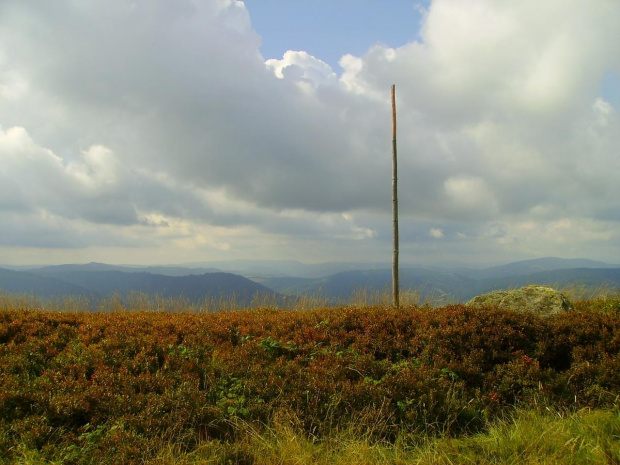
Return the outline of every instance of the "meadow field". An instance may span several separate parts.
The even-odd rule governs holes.
[[[199,313],[184,311],[182,303],[148,312],[136,302],[135,310],[117,302],[98,312],[79,312],[79,301],[68,309],[41,307],[35,298],[10,299],[5,295],[0,313],[0,462],[28,464],[402,464],[419,463],[620,464],[620,298],[616,296],[577,301],[575,311],[547,318],[518,312],[450,305],[439,307],[408,305],[398,310],[382,305],[362,305],[294,310],[269,308]]]

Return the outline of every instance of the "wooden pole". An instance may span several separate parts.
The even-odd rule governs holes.
[[[392,114],[392,189],[393,223],[393,254],[392,277],[392,306],[398,309],[400,301],[399,296],[399,237],[398,218],[397,175],[397,140],[396,136],[397,132],[396,117],[395,85],[391,85],[391,92]]]

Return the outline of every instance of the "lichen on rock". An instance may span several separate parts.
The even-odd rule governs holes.
[[[539,285],[530,285],[519,289],[504,291],[497,291],[475,297],[466,303],[467,306],[488,307],[493,307],[521,311],[531,312],[541,316],[547,316],[570,310],[574,307],[563,294],[552,288]]]

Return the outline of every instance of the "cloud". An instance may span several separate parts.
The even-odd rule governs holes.
[[[287,51],[281,60],[275,59],[270,59],[265,62],[268,69],[272,70],[278,78],[282,79],[292,71],[292,78],[298,81],[304,80],[315,85],[331,83],[336,82],[337,76],[328,64],[304,51]]]
[[[497,206],[492,193],[483,179],[475,177],[466,177],[458,176],[449,178],[444,183],[444,190],[452,212],[451,216],[466,219],[492,218],[497,215]]]
[[[431,228],[429,232],[429,235],[434,238],[436,239],[440,239],[444,237],[444,234],[442,230],[438,228]]]
[[[93,146],[83,153],[83,159],[65,165],[60,157],[56,156],[52,151],[36,145],[23,127],[14,127],[4,131],[0,126],[0,162],[3,167],[0,178],[2,186],[2,206],[9,211],[23,210],[31,212],[43,208],[55,214],[70,218],[82,218],[95,223],[114,224],[127,224],[135,221],[135,213],[131,205],[123,200],[122,175],[120,166],[112,153],[103,146]]]
[[[616,108],[600,92],[607,73],[620,71],[620,59],[611,44],[620,43],[619,3],[602,1],[584,8],[575,0],[526,1],[518,2],[435,0],[429,4],[417,41],[398,47],[375,45],[362,56],[344,55],[339,76],[322,60],[303,51],[289,51],[280,59],[264,60],[259,51],[260,39],[242,2],[227,0],[77,4],[64,0],[45,6],[33,0],[7,0],[0,5],[0,210],[8,222],[0,242],[35,247],[61,247],[47,232],[57,230],[76,243],[109,246],[139,243],[162,247],[196,249],[196,254],[227,250],[231,256],[261,254],[310,256],[308,244],[319,245],[331,257],[336,243],[344,256],[389,257],[391,149],[389,88],[395,82],[397,90],[400,202],[406,250],[415,255],[439,237],[445,256],[467,255],[493,247],[489,254],[537,253],[547,247],[565,255],[596,238],[602,244],[591,249],[602,258],[618,251],[618,224],[620,122]],[[557,246],[547,228],[565,219],[588,228],[566,236],[564,249]],[[13,235],[25,224],[31,225],[31,234]]]

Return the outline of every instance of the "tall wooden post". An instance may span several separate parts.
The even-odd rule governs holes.
[[[391,85],[391,92],[392,114],[392,195],[393,217],[393,254],[392,277],[392,306],[398,309],[400,301],[399,296],[399,237],[398,218],[397,175],[397,141],[396,136],[397,132],[396,117],[395,85]]]

